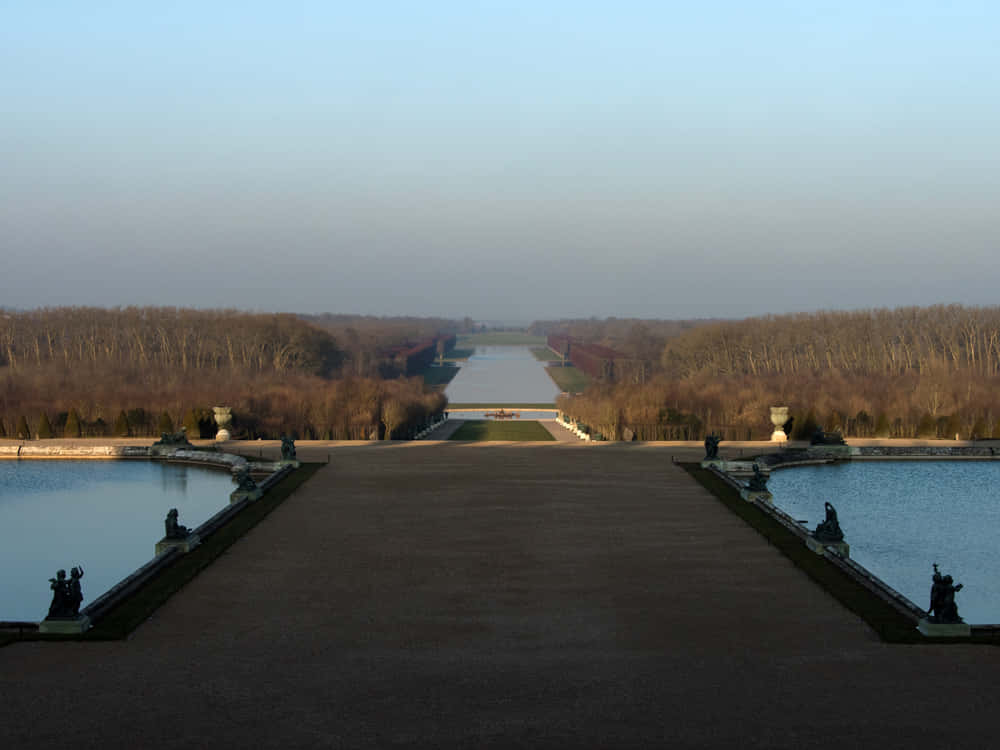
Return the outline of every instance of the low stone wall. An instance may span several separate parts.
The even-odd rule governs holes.
[[[267,477],[257,484],[263,494],[293,471],[293,465],[285,462],[260,461],[251,463],[241,456],[210,450],[140,446],[53,446],[19,445],[15,446],[0,446],[0,459],[59,459],[63,460],[92,459],[117,460],[140,459],[192,464],[221,469],[234,474],[246,467],[253,473],[267,473]],[[80,614],[89,617],[92,624],[120,603],[132,595],[185,553],[178,547],[170,547],[153,558],[109,589],[81,610]],[[192,532],[203,542],[256,499],[243,499],[236,503],[228,504]],[[29,623],[6,623],[23,627]]]
[[[823,557],[830,563],[839,568],[874,594],[888,603],[895,609],[913,622],[915,629],[918,622],[928,616],[926,612],[908,598],[862,566],[850,559],[842,556],[828,546],[823,552]],[[762,512],[768,515],[800,540],[806,546],[811,534],[808,528],[769,502],[753,499],[753,504]],[[713,467],[707,469],[737,490],[744,489],[744,484],[731,475]],[[813,464],[832,462],[833,459],[813,459],[800,462]],[[794,464],[788,462],[771,465],[771,469]]]
[[[150,448],[145,446],[116,446],[112,445],[94,446],[70,446],[25,444],[27,445],[0,445],[0,459],[113,459],[150,458]]]
[[[788,467],[820,464],[851,460],[926,460],[930,459],[951,460],[1000,460],[1000,455],[995,447],[989,446],[964,445],[960,446],[933,445],[931,446],[812,446],[802,449],[791,449],[759,456],[756,461],[771,470]]]
[[[982,445],[959,445],[881,446],[813,446],[803,449],[793,449],[760,456],[755,460],[770,470],[860,460],[1000,460],[1000,456],[995,447]],[[928,613],[855,561],[842,557],[828,548],[823,556],[915,623],[928,617]],[[758,508],[776,518],[805,541],[810,532],[778,509],[768,503],[756,502]],[[971,625],[973,634],[986,635],[1000,640],[1000,625],[992,624]],[[713,468],[713,472],[735,487],[742,487],[741,483],[731,475]],[[782,516],[792,523],[781,520]]]

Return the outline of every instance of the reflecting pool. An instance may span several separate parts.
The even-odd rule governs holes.
[[[545,371],[545,364],[535,358],[529,346],[477,346],[474,353],[466,362],[460,363],[460,370],[446,388],[445,393],[451,402],[458,403],[510,404],[530,404],[553,403],[560,390]]]
[[[226,505],[233,486],[230,473],[196,466],[147,461],[120,461],[0,460],[0,612],[0,620],[39,621],[45,617],[52,597],[47,582],[58,571],[82,564],[85,574],[82,581],[85,606],[154,556],[154,543],[164,536],[164,520],[170,508],[178,508],[180,523],[194,529]]]
[[[776,505],[796,519],[805,520],[811,530],[824,518],[824,501],[834,504],[853,559],[922,607],[928,608],[933,563],[937,561],[943,573],[951,575],[966,587],[956,595],[960,615],[969,623],[1000,623],[1000,559],[994,554],[1000,522],[1000,462],[980,461],[898,461],[848,462],[840,464],[783,469],[773,472],[768,484]]]

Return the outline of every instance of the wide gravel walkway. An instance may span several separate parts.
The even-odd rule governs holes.
[[[513,445],[420,443],[322,447],[314,453],[332,462],[123,642],[21,643],[0,649],[0,748],[574,747],[995,748],[995,690],[1000,671],[1000,649],[974,646],[888,646],[669,460],[685,450],[641,445]]]

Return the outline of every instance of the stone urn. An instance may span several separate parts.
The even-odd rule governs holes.
[[[789,407],[785,406],[779,407],[770,407],[770,419],[775,429],[770,438],[771,442],[784,442],[788,439],[783,429],[784,424],[788,421],[789,415]]]
[[[215,406],[213,409],[215,421],[219,429],[215,437],[215,441],[230,441],[231,435],[228,429],[232,421],[231,407]]]

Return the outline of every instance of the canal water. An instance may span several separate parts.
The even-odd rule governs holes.
[[[528,346],[477,346],[468,361],[461,363],[459,371],[446,388],[445,393],[451,403],[511,404],[509,405],[553,403],[560,391],[545,371],[544,363],[536,359]]]
[[[974,461],[861,461],[830,465],[783,469],[773,472],[767,485],[777,506],[812,529],[824,519],[824,501],[834,504],[852,558],[926,610],[928,606],[933,563],[937,562],[943,572],[966,586],[956,596],[960,614],[968,623],[989,624],[1000,623],[1000,560],[995,551],[1000,523],[1000,462]]]
[[[201,467],[148,461],[116,461],[0,460],[0,591],[0,620],[39,621],[46,616],[51,599],[48,581],[59,570],[81,565],[85,573],[82,583],[85,606],[154,556],[154,543],[164,536],[164,519],[171,508],[178,508],[180,523],[193,529],[228,504],[228,495],[234,488],[230,473]]]

